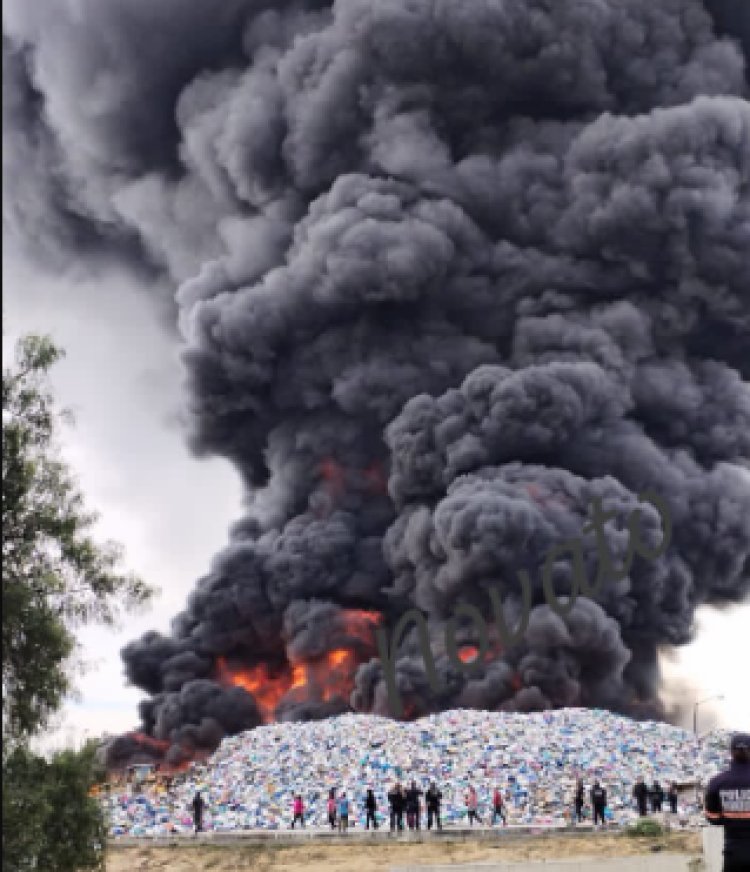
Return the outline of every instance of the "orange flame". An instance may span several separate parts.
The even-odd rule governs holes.
[[[293,685],[300,686],[304,685],[304,677],[301,673],[292,671],[283,673],[275,677],[270,674],[266,664],[261,664],[249,667],[230,667],[224,657],[217,657],[217,664],[218,680],[222,683],[242,687],[253,696],[264,723],[271,723],[277,705]]]
[[[480,651],[475,645],[464,645],[458,651],[458,655],[462,662],[467,663],[477,660],[480,656]],[[503,648],[498,642],[491,642],[488,646],[483,656],[484,663],[489,663],[499,658],[502,654]]]
[[[288,664],[278,674],[271,674],[266,663],[250,666],[231,666],[224,657],[217,657],[216,664],[217,679],[220,683],[242,687],[254,697],[264,723],[271,723],[275,718],[275,712],[282,699],[298,702],[309,700],[329,701],[336,698],[347,700],[354,686],[354,675],[359,664],[370,657],[374,649],[373,628],[383,619],[379,612],[351,609],[342,612],[338,619],[343,623],[343,637],[351,640],[351,646],[333,649],[318,657]]]
[[[463,663],[467,663],[475,660],[479,654],[479,650],[474,646],[465,646],[458,650],[458,656]]]

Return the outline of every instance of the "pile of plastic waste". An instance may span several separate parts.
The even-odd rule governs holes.
[[[406,724],[374,716],[350,714],[318,722],[273,724],[225,739],[211,758],[174,777],[170,784],[143,784],[140,789],[110,789],[101,795],[112,835],[150,836],[193,831],[191,800],[199,789],[206,803],[204,828],[215,831],[290,828],[293,798],[298,794],[304,799],[306,827],[327,827],[326,803],[331,787],[351,800],[350,825],[365,826],[364,796],[368,788],[375,790],[379,819],[387,825],[387,794],[396,781],[409,785],[413,779],[423,791],[434,781],[443,793],[442,814],[444,827],[466,823],[465,795],[470,785],[478,792],[480,820],[490,823],[492,794],[498,786],[504,797],[509,826],[565,826],[570,820],[576,778],[583,778],[587,792],[596,779],[608,790],[607,820],[613,824],[626,824],[636,817],[631,790],[639,775],[650,785],[657,779],[665,789],[673,781],[681,787],[676,824],[691,824],[701,819],[698,787],[727,764],[728,734],[718,731],[699,739],[679,728],[658,721],[637,722],[602,710],[571,709],[528,714],[453,710]]]

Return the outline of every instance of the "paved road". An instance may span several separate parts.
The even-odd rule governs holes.
[[[702,867],[695,864],[694,859],[687,855],[669,854],[659,854],[625,858],[589,859],[580,858],[563,861],[525,862],[498,862],[494,861],[466,864],[442,865],[412,865],[391,867],[390,872],[695,872]]]

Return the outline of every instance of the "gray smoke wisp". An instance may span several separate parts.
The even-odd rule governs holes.
[[[313,719],[349,709],[389,714],[373,632],[415,607],[425,616],[442,690],[436,694],[427,679],[416,636],[407,633],[394,659],[395,677],[408,717],[459,706],[522,711],[569,705],[605,707],[634,715],[660,714],[658,650],[690,641],[697,606],[741,602],[750,592],[750,111],[744,47],[750,46],[746,3],[716,0],[351,0],[269,3],[262,0],[8,0],[4,8],[5,229],[13,243],[54,265],[109,257],[158,274],[176,289],[174,311],[184,343],[191,444],[197,453],[228,457],[247,485],[247,511],[165,635],[149,633],[123,650],[127,678],[146,693],[140,734],[110,747],[112,763],[150,752],[176,763],[266,719]],[[674,526],[671,546],[657,561],[635,559],[626,576],[610,584],[597,602],[582,596],[564,618],[544,604],[539,563],[558,540],[581,536],[592,501],[626,519],[645,490],[665,499]],[[461,604],[487,610],[487,592],[522,569],[534,579],[528,630],[508,651],[496,646],[477,670],[457,670],[443,648],[445,623]],[[614,519],[605,527],[613,560],[627,551],[627,530]],[[520,594],[506,583],[505,615],[512,626]],[[589,576],[596,571],[596,540],[590,533],[584,553]],[[558,590],[569,580],[570,564],[556,567]],[[475,646],[469,621],[462,642]]]

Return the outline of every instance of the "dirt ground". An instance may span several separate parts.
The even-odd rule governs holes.
[[[310,842],[293,846],[279,846],[272,843],[216,846],[119,847],[113,844],[108,855],[107,872],[203,872],[236,872],[242,870],[285,872],[384,872],[396,865],[502,860],[509,861],[596,857],[602,858],[634,855],[660,849],[672,853],[701,854],[701,841],[698,833],[676,833],[657,838],[635,838],[619,834],[605,834],[568,838],[551,835],[492,842],[439,841],[418,844],[393,842],[379,844],[337,843],[333,844]]]

